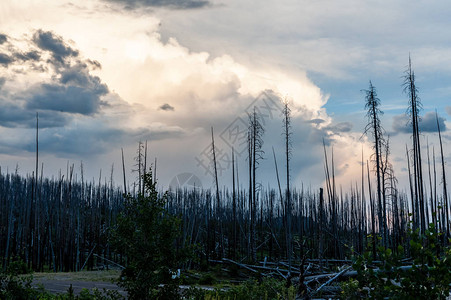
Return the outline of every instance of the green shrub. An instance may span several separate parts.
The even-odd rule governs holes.
[[[194,286],[192,286],[187,289],[187,290],[184,291],[183,295],[185,299],[194,300],[204,300],[207,294],[205,290],[198,288]]]
[[[217,280],[216,279],[212,274],[208,273],[203,273],[198,281],[199,284],[204,285],[211,285],[216,284]]]
[[[111,240],[113,245],[117,251],[125,256],[127,260],[127,266],[121,273],[118,284],[126,289],[130,299],[153,299],[162,293],[172,293],[168,287],[161,292],[158,288],[159,284],[168,284],[172,287],[175,283],[171,276],[170,270],[174,270],[189,257],[190,249],[178,249],[175,243],[176,239],[181,235],[180,219],[168,213],[164,206],[167,200],[167,193],[160,197],[156,188],[156,183],[152,181],[152,177],[149,173],[144,175],[143,179],[146,190],[145,196],[141,193],[136,197],[127,196],[124,210],[119,216],[116,229],[112,231]]]
[[[270,278],[264,278],[261,282],[254,280],[249,280],[238,285],[226,289],[216,288],[214,292],[207,291],[205,299],[231,299],[235,300],[258,299],[265,299],[269,300],[274,299],[281,299],[294,300],[296,297],[296,290],[294,286],[288,288],[285,286],[286,282]]]
[[[270,278],[264,278],[261,282],[254,280],[249,280],[238,285],[227,287],[217,286],[213,291],[201,289],[197,287],[191,287],[183,293],[184,299],[195,300],[245,300],[252,299],[271,300],[275,299],[292,300],[296,299],[296,290],[294,286],[288,288],[285,286],[286,282]]]
[[[385,298],[394,299],[444,299],[449,295],[451,280],[451,249],[448,247],[440,250],[436,248],[438,247],[440,234],[438,234],[433,224],[430,224],[428,230],[423,234],[419,234],[419,230],[413,231],[409,230],[409,234],[410,240],[409,244],[412,261],[411,265],[402,267],[401,255],[405,252],[403,246],[398,246],[398,250],[396,255],[391,249],[386,249],[383,247],[378,247],[379,258],[382,263],[377,270],[375,270],[371,252],[367,252],[356,258],[353,267],[358,273],[357,279],[353,279],[347,282],[342,285],[343,290],[342,299],[355,299],[368,298],[381,299]]]
[[[21,259],[19,258],[15,258],[10,261],[7,266],[6,271],[5,273],[9,275],[14,275],[31,274],[32,272],[28,267],[26,263]]]

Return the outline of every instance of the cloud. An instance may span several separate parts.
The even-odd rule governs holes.
[[[0,34],[0,45],[6,42],[7,40],[7,36],[4,34]]]
[[[0,53],[0,65],[7,66],[14,61],[13,60],[13,59],[7,55],[3,53]]]
[[[447,114],[451,116],[451,106],[448,106],[444,109],[446,109]]]
[[[17,47],[8,43],[7,47],[2,46],[0,49],[0,64],[7,68],[9,65],[27,62],[28,61],[38,62],[42,56],[38,51],[34,50],[23,52]],[[2,44],[0,42],[0,47]]]
[[[67,127],[53,127],[39,132],[40,150],[47,153],[52,153],[62,157],[72,156],[77,157],[87,155],[98,155],[105,154],[113,150],[119,149],[125,145],[130,145],[134,144],[139,140],[146,140],[159,141],[172,138],[179,138],[186,134],[183,129],[176,127],[161,126],[154,128],[122,128],[109,123],[109,121],[101,118],[95,119],[88,117],[84,117],[78,124]],[[35,151],[32,141],[22,144],[21,150],[31,152]],[[42,118],[38,118],[41,125]]]
[[[81,126],[72,126],[69,128],[55,128],[52,130],[44,132],[40,137],[40,150],[46,152],[64,156],[83,155],[95,155],[109,152],[116,146],[120,145],[130,134],[128,130],[103,125],[98,122],[91,120],[86,120],[86,123]],[[33,148],[27,148],[26,151],[33,151]]]
[[[353,127],[352,123],[348,122],[341,122],[339,123],[330,125],[325,127],[326,130],[329,130],[335,133],[338,133],[351,132],[351,131]]]
[[[164,104],[159,107],[160,110],[169,111],[174,111],[174,107],[167,103]]]
[[[49,31],[44,31],[40,29],[33,34],[33,39],[37,46],[44,50],[50,51],[55,59],[60,62],[63,62],[66,57],[74,56],[75,58],[80,53],[76,50],[74,50],[64,42],[63,38]]]
[[[106,85],[102,83],[99,77],[91,75],[88,68],[86,64],[79,63],[74,66],[68,67],[61,71],[60,77],[60,82],[65,85],[73,85],[78,87],[87,89],[92,90],[97,90],[98,92],[103,94],[108,92],[108,89]]]
[[[360,150],[355,141],[347,139],[351,125],[344,123],[333,123],[323,107],[328,98],[307,76],[303,64],[295,63],[290,70],[270,60],[260,65],[258,61],[240,60],[230,55],[227,48],[216,54],[209,47],[191,46],[168,36],[161,37],[159,23],[170,22],[170,19],[157,20],[154,16],[108,9],[102,3],[86,4],[80,9],[72,5],[70,13],[53,16],[48,3],[46,12],[36,20],[23,25],[13,20],[20,28],[44,28],[34,33],[30,47],[16,47],[22,54],[34,50],[39,57],[37,61],[30,59],[24,63],[23,72],[16,77],[25,79],[19,81],[8,75],[5,89],[22,101],[15,108],[31,111],[22,122],[32,129],[37,106],[44,124],[44,113],[61,117],[66,124],[47,128],[40,133],[43,151],[61,156],[84,157],[100,154],[108,159],[112,157],[108,153],[128,144],[134,144],[140,139],[159,140],[152,144],[152,151],[168,172],[178,172],[177,168],[197,168],[194,156],[201,152],[211,141],[210,127],[214,126],[216,137],[237,118],[246,116],[246,109],[264,90],[272,90],[276,94],[293,98],[293,180],[316,183],[323,180],[322,168],[323,154],[321,147],[323,138],[345,154],[336,157],[337,172],[349,172],[353,150]],[[261,174],[272,180],[274,176],[273,162],[269,155],[273,144],[279,157],[284,154],[280,116],[275,113],[273,123],[264,136],[267,158],[262,164]],[[149,10],[155,7],[181,8],[194,1],[145,2],[116,0],[115,2],[138,10],[147,4]],[[186,13],[172,10],[169,14],[189,15],[196,19],[207,8]],[[108,83],[107,92],[96,98],[88,98],[99,94],[96,84]],[[109,100],[115,92],[124,102],[116,105]],[[169,113],[163,109],[158,109],[163,103],[178,109]],[[254,53],[253,49],[238,47],[244,53]],[[33,144],[33,135],[27,139],[27,144]],[[87,102],[85,110],[76,105]],[[98,65],[89,63],[88,59],[102,63]],[[68,95],[70,89],[74,90],[72,98]],[[223,147],[224,153],[230,153],[230,149]],[[239,165],[245,166],[243,155]],[[19,31],[16,36],[28,37]],[[184,37],[179,30],[178,40]],[[233,30],[237,26],[224,26]],[[242,26],[239,33],[246,33]],[[52,33],[44,29],[52,27]],[[20,125],[12,122],[11,127]],[[214,33],[204,35],[210,38]],[[11,37],[9,43],[16,43]],[[207,21],[204,30],[209,27]],[[62,10],[62,5],[55,9]]]
[[[30,61],[28,60],[35,61],[39,61],[41,57],[40,53],[38,51],[34,50],[24,53],[22,53],[18,52],[14,53],[15,58],[21,61]]]
[[[392,127],[394,134],[401,133],[410,133],[413,131],[412,130],[409,124],[409,117],[405,114],[400,114],[402,115],[397,115],[393,116]]]
[[[395,115],[393,118],[392,129],[394,130],[394,134],[399,133],[405,133],[409,134],[412,133],[412,130],[409,117],[405,114],[400,115]],[[437,125],[437,121],[435,112],[427,112],[421,119],[419,123],[419,128],[421,132],[437,132],[438,130]],[[442,132],[447,130],[445,120],[443,117],[438,116],[439,125]]]
[[[314,118],[316,119],[309,120],[308,123],[311,123],[317,125],[321,124],[327,121],[324,120],[319,118]]]
[[[423,132],[436,132],[438,131],[437,124],[437,116],[435,112],[427,112],[422,118],[419,124],[420,124],[420,130]],[[440,127],[440,131],[444,132],[445,131],[447,130],[445,122],[445,118],[438,116],[438,122]]]
[[[101,105],[100,96],[104,95],[108,92],[105,88],[95,89],[87,89],[77,86],[68,85],[70,86],[51,84],[42,84],[33,94],[27,104],[27,109],[50,110],[80,114],[91,115],[99,111],[100,105]]]
[[[34,128],[36,125],[36,112],[25,108],[18,103],[14,104],[4,99],[0,99],[0,105],[2,108],[0,111],[0,126],[11,128],[16,128],[20,127],[25,128]],[[45,112],[40,112],[39,123],[39,128],[60,127],[65,126],[72,119],[68,114],[64,114],[57,112],[47,112],[43,111]]]
[[[137,9],[135,8],[150,7],[165,7],[175,9],[192,9],[201,8],[209,5],[211,2],[204,0],[107,0],[113,2],[124,4],[126,8]]]
[[[69,47],[63,38],[55,34],[39,30],[34,33],[32,38],[11,39],[7,49],[8,57],[13,58],[0,78],[0,108],[0,130],[11,138],[0,140],[0,153],[27,157],[28,153],[34,151],[34,129],[36,125],[36,112],[39,112],[39,136],[41,153],[55,155],[59,157],[79,157],[105,154],[120,147],[134,144],[138,140],[152,140],[179,139],[188,133],[180,126],[158,122],[134,123],[134,117],[137,110],[148,118],[149,109],[129,104],[118,95],[110,91],[108,87],[99,77],[92,74],[92,70],[101,70],[102,66],[97,60],[84,58],[75,47]],[[174,107],[168,104],[164,108],[169,109]],[[15,72],[20,66],[21,72]],[[58,60],[48,58],[58,57]]]
[[[9,99],[0,99],[4,107],[3,118],[0,122],[2,126],[12,127],[16,126],[23,127],[29,126],[29,120],[33,119],[36,110],[42,111],[45,117],[44,111],[51,111],[56,112],[54,121],[43,123],[43,127],[65,126],[70,118],[67,114],[77,114],[92,115],[99,112],[102,106],[109,105],[101,99],[110,92],[107,85],[103,83],[99,77],[91,74],[91,69],[101,69],[101,64],[97,61],[83,58],[79,56],[79,51],[68,46],[63,38],[49,31],[38,30],[33,33],[32,40],[12,40],[7,49],[9,56],[0,52],[0,64],[10,67],[5,71],[10,73],[9,79],[13,85],[28,81],[29,84],[17,90],[11,90]],[[47,51],[50,51],[52,59],[48,59]],[[18,68],[22,69],[20,74],[14,73]],[[2,87],[7,80],[3,79]],[[35,43],[39,48],[34,47]]]

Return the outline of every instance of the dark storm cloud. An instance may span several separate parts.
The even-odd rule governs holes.
[[[87,115],[91,115],[99,111],[99,109],[102,103],[99,97],[107,93],[107,89],[101,85],[99,89],[86,89],[82,87],[69,85],[69,86],[53,84],[42,84],[36,92],[36,94],[32,95],[27,104],[27,109],[51,110],[56,111],[82,114]]]
[[[31,51],[24,53],[18,51],[14,51],[17,49],[12,48],[10,54],[0,53],[0,65],[7,67],[11,64],[16,62],[20,62],[20,63],[28,61],[34,61],[36,62],[40,60],[40,53],[37,51]]]
[[[159,107],[160,110],[169,111],[174,111],[174,107],[167,103],[164,104]]]
[[[14,56],[17,60],[26,61],[39,61],[41,57],[40,53],[38,51],[34,50],[24,53],[16,52],[14,55]]]
[[[99,77],[90,75],[87,64],[79,63],[75,65],[67,68],[61,71],[61,75],[60,82],[66,85],[73,85],[81,87],[92,90],[96,90],[103,94],[108,92],[108,89],[106,85],[102,83]]]
[[[27,108],[32,109],[49,110],[90,115],[97,113],[102,105],[105,104],[100,98],[108,93],[108,87],[102,83],[99,77],[90,74],[86,64],[79,63],[74,66],[65,68],[61,70],[59,83],[49,84],[43,84],[34,91],[27,104]]]
[[[39,72],[47,72],[51,70],[55,72],[51,82],[37,84],[24,91],[15,92],[25,102],[18,106],[8,106],[12,116],[16,116],[15,120],[21,121],[22,123],[17,122],[5,115],[1,125],[11,127],[15,125],[24,126],[23,122],[29,119],[29,115],[25,110],[34,112],[38,110],[43,111],[53,111],[87,115],[91,115],[99,112],[101,106],[105,104],[100,98],[109,93],[108,87],[102,83],[100,78],[90,74],[90,69],[102,68],[99,62],[92,60],[84,60],[78,56],[78,51],[73,49],[66,44],[63,38],[51,32],[37,30],[34,34],[30,46],[33,42],[41,49],[37,49],[33,46],[24,51],[13,45],[9,48],[10,56],[0,53],[0,64],[7,65],[13,62],[13,57],[20,65]],[[66,118],[62,117],[49,126],[65,125]],[[50,51],[54,59],[48,60],[43,58],[43,51]],[[11,98],[9,103],[15,103]]]
[[[20,103],[13,103],[9,102],[4,99],[0,99],[0,104],[1,108],[0,113],[0,126],[11,128],[15,128],[19,127],[24,128],[34,128],[36,125],[36,112],[23,107]],[[71,120],[71,116],[58,112],[49,112],[43,111],[39,113],[39,128],[60,127],[66,125]]]
[[[0,77],[0,88],[5,92],[0,97],[0,126],[11,128],[34,128],[36,121],[36,111],[40,111],[40,128],[63,127],[69,124],[76,114],[87,115],[93,115],[99,112],[102,106],[108,106],[101,98],[109,93],[108,87],[102,83],[100,78],[90,74],[90,69],[96,69],[101,68],[100,62],[79,57],[78,51],[67,45],[63,38],[51,32],[40,30],[36,30],[28,43],[28,47],[20,47],[10,42],[5,53],[0,53],[0,65],[8,66],[14,64],[18,64],[25,69],[34,72],[48,72],[53,70],[51,81],[38,83],[24,90],[4,90],[6,78]],[[48,60],[43,54],[49,51],[54,59]]]
[[[124,4],[127,9],[134,9],[144,7],[163,7],[175,9],[191,9],[200,8],[208,6],[211,2],[204,0],[109,0],[107,1]]]
[[[0,45],[6,42],[7,40],[7,36],[4,34],[0,34]]]
[[[10,56],[9,56],[3,53],[0,53],[0,65],[7,66],[14,61],[13,60]]]
[[[437,121],[435,112],[427,112],[421,119],[419,123],[419,128],[421,132],[437,132],[438,130],[437,125]],[[404,114],[402,115],[397,115],[393,117],[393,122],[392,127],[394,131],[394,134],[399,133],[408,133],[408,134],[412,133],[412,129],[409,121],[409,117]],[[438,116],[438,119],[441,131],[446,131],[446,127],[445,120],[443,117]]]
[[[18,127],[19,124],[23,124],[27,127],[25,124],[34,117],[32,111],[25,110],[19,106],[7,103],[0,101],[2,109],[0,111],[0,125],[4,127],[8,127],[12,128],[14,127]]]
[[[39,128],[44,129],[40,133],[40,147],[42,151],[63,156],[68,155],[93,154],[104,153],[139,140],[154,140],[181,137],[185,131],[178,127],[170,127],[162,126],[154,130],[147,128],[122,128],[119,118],[128,119],[133,111],[125,101],[116,99],[117,95],[111,94],[106,84],[98,77],[91,74],[91,70],[101,68],[101,64],[97,61],[82,57],[76,48],[69,47],[63,38],[51,32],[39,30],[34,33],[32,38],[24,41],[29,45],[15,45],[15,39],[0,53],[0,67],[4,65],[8,71],[14,72],[13,66],[19,65],[23,71],[19,76],[25,76],[29,73],[45,74],[45,80],[20,89],[15,88],[14,76],[0,78],[0,125],[5,131],[25,133],[19,138],[0,140],[0,153],[16,154],[21,151],[34,151],[33,142],[34,134],[29,134],[36,126],[36,112],[39,112]],[[162,108],[171,110],[172,106],[168,104]],[[112,122],[110,112],[116,115]],[[5,85],[6,80],[12,80],[11,84]]]
[[[50,111],[40,111],[39,114],[39,128],[59,128],[63,127],[69,123],[73,118],[71,115],[59,112],[57,113]],[[28,126],[31,128],[34,128],[36,124],[36,118],[35,120],[36,115],[34,115],[32,121],[30,121]]]
[[[66,45],[63,38],[49,31],[37,30],[33,36],[33,40],[37,46],[43,50],[51,51],[53,56],[58,62],[63,62],[65,58],[71,56],[76,57],[80,53],[76,50],[73,50],[70,46]]]

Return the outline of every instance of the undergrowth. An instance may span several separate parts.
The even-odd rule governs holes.
[[[406,265],[402,260],[405,250],[403,246],[398,246],[397,251],[380,246],[378,250],[379,264],[374,263],[372,253],[368,251],[361,256],[356,257],[352,268],[358,272],[357,279],[352,279],[342,284],[342,299],[360,299],[364,298],[379,299],[445,299],[449,296],[451,280],[451,249],[447,247],[440,247],[442,234],[437,232],[434,224],[430,224],[428,228],[424,233],[420,234],[419,230],[409,230],[410,263]]]

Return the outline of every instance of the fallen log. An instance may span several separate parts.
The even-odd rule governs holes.
[[[317,293],[326,286],[327,286],[342,275],[352,268],[353,267],[349,267],[339,272],[334,276],[319,287],[317,289],[310,293],[310,297],[314,296]]]

